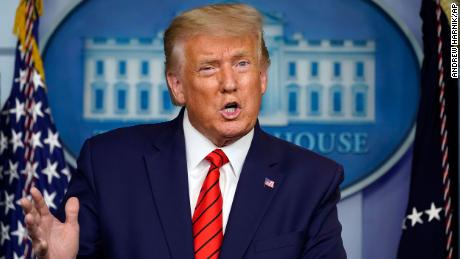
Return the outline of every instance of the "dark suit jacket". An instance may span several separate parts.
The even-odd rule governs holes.
[[[78,162],[78,172],[73,176],[66,197],[77,196],[80,202],[79,222],[81,226],[79,258],[166,258],[193,259],[193,244],[184,137],[181,113],[174,121],[153,125],[143,125],[119,129],[91,138],[84,143]],[[220,259],[254,258],[331,258],[335,259],[346,258],[341,237],[341,226],[338,220],[336,204],[339,200],[339,185],[343,179],[343,171],[341,166],[312,152],[276,138],[263,132],[257,123],[252,143],[240,176],[226,228]],[[264,186],[265,177],[275,181],[274,188]],[[63,205],[58,215],[63,219]]]

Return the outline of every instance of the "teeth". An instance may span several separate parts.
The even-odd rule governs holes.
[[[236,108],[227,108],[226,107],[225,112],[232,113],[236,111]]]

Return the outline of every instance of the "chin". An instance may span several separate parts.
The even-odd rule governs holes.
[[[232,138],[241,137],[248,133],[251,129],[250,127],[246,127],[238,126],[240,127],[235,127],[235,125],[233,125],[229,127],[226,127],[220,130],[222,136],[225,136],[225,138]]]

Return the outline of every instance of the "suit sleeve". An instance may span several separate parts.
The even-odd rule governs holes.
[[[336,171],[332,180],[320,203],[316,209],[308,231],[308,237],[302,259],[314,259],[318,258],[325,259],[339,259],[346,258],[346,254],[343,245],[341,234],[342,227],[338,219],[337,204],[340,199],[340,191],[339,186],[343,179],[343,168],[338,165]]]
[[[99,222],[97,200],[97,193],[96,184],[94,178],[93,165],[90,140],[88,140],[84,143],[77,162],[77,170],[73,175],[66,195],[58,211],[57,217],[63,222],[65,218],[65,202],[71,197],[77,197],[80,204],[80,208],[78,218],[80,229],[79,250],[77,258],[103,258],[101,247],[101,240],[99,228]]]

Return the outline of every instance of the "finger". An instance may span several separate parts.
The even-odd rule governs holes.
[[[47,252],[48,247],[46,241],[42,241],[40,238],[40,231],[39,226],[40,216],[30,200],[26,198],[22,198],[20,202],[21,207],[24,209],[25,216],[24,220],[26,227],[28,235],[31,239],[33,248],[34,255],[38,256],[39,258],[45,256]]]
[[[27,213],[26,214],[24,220],[26,227],[28,235],[31,238],[33,247],[34,254],[40,257],[46,255],[48,246],[46,242],[40,239],[40,230],[39,226],[40,216],[35,208],[32,203],[32,202],[25,198],[21,199],[21,205]]]
[[[66,223],[77,225],[78,223],[79,202],[79,200],[75,197],[71,197],[66,203],[65,207],[66,217]]]
[[[30,191],[31,194],[35,204],[35,206],[37,209],[40,215],[43,216],[47,215],[50,213],[48,208],[41,193],[36,187],[32,187]]]
[[[38,258],[42,258],[46,255],[48,250],[48,246],[46,241],[38,241],[33,243],[33,252]]]
[[[38,224],[41,218],[37,210],[34,206],[32,202],[27,199],[26,199],[22,201],[21,205],[23,206],[24,210],[25,218],[28,214],[29,215],[32,217],[33,221],[31,221],[31,223],[36,224]]]
[[[25,215],[26,214],[31,213],[34,208],[31,201],[30,200],[26,198],[22,198],[20,201],[20,204],[23,209]]]
[[[29,224],[38,224],[39,220],[40,220],[40,216],[30,200],[26,199],[27,198],[22,198],[20,203],[22,208],[23,208],[25,216],[25,218],[29,217]]]
[[[27,214],[24,221],[25,221],[27,230],[29,235],[34,243],[36,243],[39,239],[39,229],[36,218],[31,215],[32,214]]]

